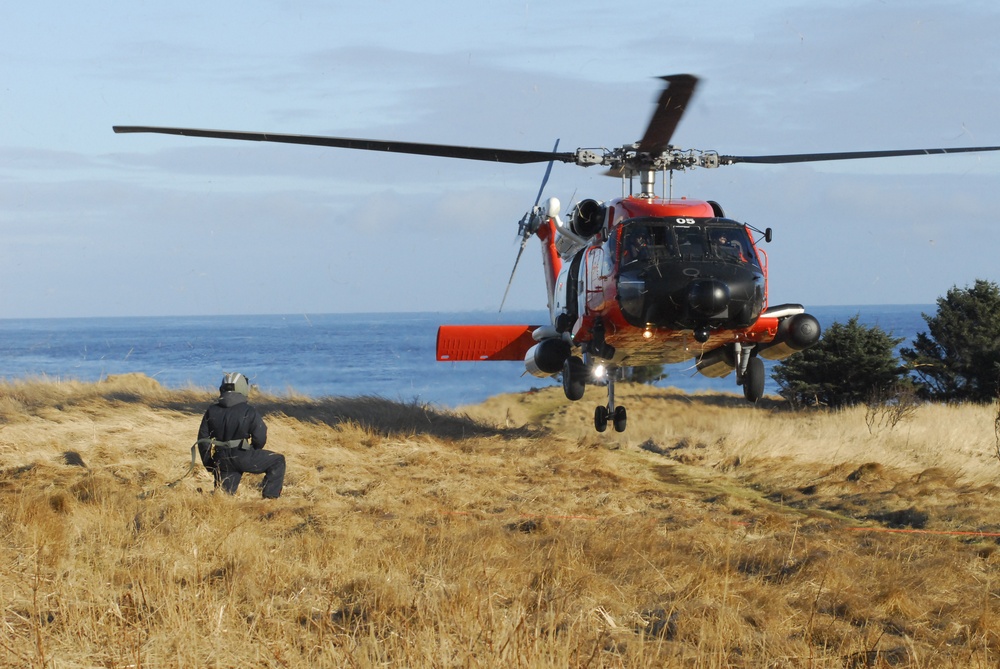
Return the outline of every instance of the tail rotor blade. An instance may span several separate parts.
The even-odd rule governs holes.
[[[550,175],[554,161],[555,160],[550,160],[548,163],[534,204],[537,207],[540,201],[541,197]],[[559,139],[556,139],[552,153],[556,153],[559,145]]]
[[[520,220],[518,232],[522,239],[499,310],[501,313],[509,292],[520,259],[529,238],[537,229],[538,223],[538,210],[540,201],[551,172],[554,160],[549,161],[532,209]],[[552,153],[555,154],[558,148],[560,139],[556,139]]]
[[[528,240],[528,236],[524,236],[520,245],[511,274],[502,299],[498,312],[502,312],[503,307],[510,288],[521,256]]]

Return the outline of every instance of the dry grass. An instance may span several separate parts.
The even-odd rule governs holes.
[[[0,610],[0,664],[37,667],[374,667],[587,667],[994,667],[1000,660],[1000,561],[996,406],[922,407],[893,429],[870,434],[864,410],[793,413],[774,401],[752,409],[734,397],[621,386],[617,397],[631,411],[628,433],[597,435],[590,424],[597,388],[589,401],[568,405],[558,389],[500,398],[455,413],[372,398],[258,397],[254,402],[267,413],[271,444],[290,461],[283,498],[261,501],[253,475],[233,498],[212,494],[210,478],[201,470],[181,480],[209,390],[167,391],[145,377],[127,376],[96,385],[42,380],[0,386]]]

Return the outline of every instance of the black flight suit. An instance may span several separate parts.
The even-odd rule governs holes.
[[[235,494],[244,473],[264,473],[263,498],[278,498],[282,492],[285,469],[285,456],[264,449],[267,439],[267,428],[256,409],[247,403],[247,397],[238,392],[226,391],[206,410],[198,434],[198,446],[203,464],[215,476],[216,484],[229,494]],[[244,441],[249,448],[215,446],[214,456],[209,438],[224,442]]]

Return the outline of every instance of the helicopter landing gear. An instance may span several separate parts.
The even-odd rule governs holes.
[[[607,377],[608,401],[607,406],[599,406],[595,408],[594,419],[595,429],[599,432],[605,432],[610,421],[616,432],[624,432],[627,425],[627,413],[625,407],[615,406],[614,391],[614,370],[610,370]],[[571,356],[564,363],[562,374],[562,382],[565,395],[569,400],[574,401],[582,399],[590,371],[586,363],[578,356]]]
[[[736,361],[736,384],[743,386],[743,396],[750,402],[756,404],[759,399],[764,396],[764,361],[753,354],[753,346],[744,347],[736,341],[733,345],[733,357]]]
[[[615,431],[620,433],[625,431],[627,424],[627,413],[625,407],[621,406],[615,406],[614,401],[614,381],[613,376],[609,375],[608,380],[608,406],[599,406],[595,408],[594,420],[595,428],[598,432],[605,432],[610,419],[613,424]]]
[[[765,372],[763,362],[758,356],[751,356],[748,362],[747,369],[743,379],[743,389],[745,398],[751,403],[755,403],[763,397],[765,381]]]
[[[616,432],[624,432],[627,426],[627,413],[625,407],[619,406],[615,408],[613,412],[609,411],[608,407],[602,406],[596,406],[594,420],[596,431],[604,433],[606,430],[610,419]]]
[[[595,427],[598,432],[602,432],[606,431],[609,418],[609,412],[607,407],[603,406],[598,406],[595,408],[594,421]]]
[[[563,365],[562,380],[565,396],[571,401],[576,401],[581,399],[584,395],[586,384],[587,369],[582,359],[577,356],[570,356]]]
[[[743,348],[737,341],[734,345],[734,356],[737,362],[737,383],[742,386],[745,398],[751,403],[755,403],[763,397],[765,381],[765,371],[763,361],[758,357],[752,354],[752,347]]]

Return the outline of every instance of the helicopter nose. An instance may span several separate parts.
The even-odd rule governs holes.
[[[716,317],[725,312],[730,302],[730,292],[728,284],[716,279],[696,279],[689,284],[687,299],[689,307],[700,315],[708,317]]]

